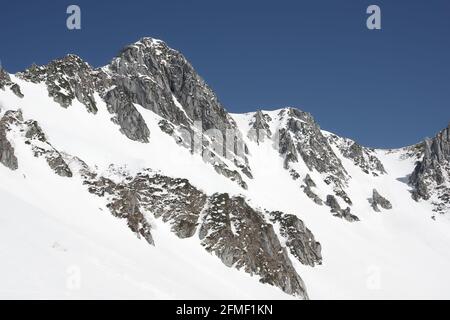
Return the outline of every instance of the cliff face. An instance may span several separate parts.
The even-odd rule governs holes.
[[[435,206],[434,211],[442,213],[448,212],[450,205],[450,124],[448,127],[437,134],[434,138],[425,140],[424,144],[423,159],[417,162],[415,169],[410,178],[410,182],[414,189],[412,193],[414,200],[422,199],[427,200],[431,200]]]

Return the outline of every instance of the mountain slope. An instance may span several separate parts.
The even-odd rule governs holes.
[[[2,261],[8,261],[2,272],[2,297],[67,298],[291,298],[448,298],[450,255],[446,249],[450,243],[448,208],[445,204],[449,179],[447,129],[432,141],[396,150],[379,150],[363,147],[356,142],[322,130],[310,114],[294,108],[239,114],[228,114],[214,94],[183,56],[159,40],[144,38],[122,50],[107,66],[95,69],[74,54],[54,61],[45,66],[35,66],[15,75],[0,71],[0,176]],[[74,290],[73,279],[79,272],[81,279]],[[426,182],[428,198],[421,191]],[[440,214],[434,213],[439,202]]]

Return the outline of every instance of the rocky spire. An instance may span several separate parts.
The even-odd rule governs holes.
[[[417,162],[414,172],[411,175],[409,181],[414,188],[412,195],[415,200],[423,199],[427,200],[434,196],[437,199],[433,203],[437,212],[445,212],[450,206],[450,200],[448,196],[450,189],[448,185],[450,182],[450,122],[448,127],[439,132],[434,138],[425,140],[423,144],[424,146],[424,153],[422,161]]]

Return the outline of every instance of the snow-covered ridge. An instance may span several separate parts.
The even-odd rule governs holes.
[[[445,204],[448,185],[448,130],[441,133],[431,142],[396,150],[371,149],[321,129],[311,114],[292,107],[244,114],[229,114],[212,91],[183,56],[159,40],[144,38],[126,48],[106,67],[95,69],[73,54],[44,66],[36,66],[16,75],[0,71],[0,197],[3,204],[0,214],[2,261],[9,261],[2,273],[0,297],[82,297],[195,298],[302,298],[368,298],[449,297],[447,269],[450,265],[448,208]],[[73,270],[81,273],[81,283],[76,289],[66,283]],[[22,256],[32,254],[38,262],[36,269],[23,262]],[[412,197],[424,182],[431,197]]]

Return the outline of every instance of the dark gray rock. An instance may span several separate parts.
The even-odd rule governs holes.
[[[265,114],[261,111],[257,111],[254,115],[250,123],[250,127],[251,129],[248,134],[249,139],[257,142],[258,144],[268,138],[270,139],[272,135],[269,124],[272,119],[268,114]]]
[[[287,293],[307,298],[305,285],[294,268],[287,252],[280,242],[271,223],[267,222],[263,213],[254,209],[241,197],[231,197],[227,194],[215,194],[209,197],[191,185],[188,180],[171,178],[153,173],[148,169],[134,177],[125,176],[119,185],[86,169],[81,172],[90,193],[109,199],[108,207],[115,216],[126,219],[131,230],[149,240],[151,236],[151,226],[148,222],[150,214],[170,224],[173,232],[180,238],[192,237],[197,231],[203,245],[207,251],[215,253],[228,267],[234,267],[259,276],[261,282],[277,286]],[[285,239],[292,254],[302,263],[313,266],[321,262],[321,247],[312,234],[297,217],[277,212],[269,215]]]
[[[284,128],[283,128],[278,131],[279,142],[279,150],[280,154],[284,156],[284,163],[283,161],[284,167],[285,169],[289,169],[289,164],[293,162],[298,162],[298,156],[293,139],[290,134],[289,131]]]
[[[310,114],[294,108],[284,108],[278,114],[278,121],[284,125],[278,129],[275,138],[279,152],[284,159],[284,168],[291,170],[290,164],[297,162],[301,158],[307,166],[310,171],[316,170],[324,176],[324,181],[328,184],[332,184],[333,188],[335,194],[341,197],[351,206],[351,201],[344,190],[348,183],[349,176],[339,159],[333,151],[328,140],[323,134],[319,126]],[[312,196],[315,201],[320,202],[312,193],[311,187],[305,189],[308,195]]]
[[[182,54],[168,47],[164,42],[149,38],[144,38],[139,41],[123,49],[111,63],[103,68],[93,69],[79,57],[71,55],[55,60],[44,66],[33,66],[23,72],[16,74],[23,79],[36,83],[45,83],[51,97],[64,108],[71,106],[74,99],[80,101],[90,113],[97,113],[95,94],[99,95],[105,102],[109,112],[113,115],[111,120],[119,126],[122,133],[131,140],[147,143],[150,138],[150,131],[141,114],[135,104],[154,112],[164,120],[163,132],[172,135],[177,143],[203,155],[214,151],[218,157],[225,158],[236,164],[236,168],[217,170],[236,180],[241,186],[246,185],[241,173],[251,180],[252,176],[246,155],[248,149],[233,119],[225,110],[215,95]],[[201,131],[199,149],[192,141],[195,127]],[[224,138],[223,141],[212,139],[211,130],[218,130]],[[225,161],[214,159],[211,164],[219,163],[223,165]],[[187,131],[187,135],[179,134],[180,129]],[[229,130],[234,134],[226,134]],[[217,144],[212,147],[211,142]]]
[[[4,90],[5,86],[10,83],[11,80],[9,75],[4,69],[0,67],[0,89]]]
[[[388,210],[392,209],[392,204],[387,199],[380,195],[376,189],[373,189],[373,191],[372,198],[368,200],[371,203],[372,207],[376,212],[380,212],[379,206],[380,207],[387,210]]]
[[[18,170],[18,160],[15,154],[14,148],[11,144],[7,137],[7,133],[11,130],[11,126],[23,120],[22,115],[20,111],[6,111],[2,118],[0,120],[0,161],[3,165],[12,170]]]
[[[316,185],[314,181],[312,179],[308,173],[304,179],[304,183],[305,183],[307,187],[316,187]]]
[[[22,99],[24,96],[21,91],[21,90],[20,86],[16,83],[12,82],[10,77],[8,73],[0,66],[0,89],[5,90],[5,87],[9,87],[12,92],[17,96]]]
[[[294,143],[296,150],[310,170],[316,169],[319,173],[328,173],[336,176],[342,180],[346,179],[347,174],[340,161],[336,156],[329,145],[327,140],[323,135],[318,125],[310,114],[293,108],[287,108],[289,109],[282,110],[280,116],[286,118],[287,124],[287,129],[293,136]],[[280,152],[284,151],[280,147]]]
[[[149,142],[150,132],[145,121],[132,102],[123,91],[116,87],[105,94],[104,99],[107,104],[109,112],[115,115],[112,119],[113,122],[120,126],[120,131],[127,137],[132,140],[147,143]]]
[[[121,93],[120,98],[128,103],[136,103],[156,113],[166,121],[162,127],[163,131],[173,136],[177,142],[191,149],[192,152],[209,153],[214,150],[218,157],[225,157],[233,161],[247,177],[251,177],[245,153],[237,151],[247,149],[234,121],[220,103],[215,95],[181,53],[168,47],[164,42],[150,38],[144,38],[139,41],[125,48],[121,52],[103,71],[108,76],[103,76]],[[199,130],[205,134],[200,136],[202,149],[196,150],[191,141],[194,130],[198,123],[200,124]],[[242,186],[240,173],[234,169],[218,170],[219,173],[225,173],[227,177],[231,177]],[[222,141],[214,140],[215,146],[210,145],[211,137],[209,133],[212,130],[218,130],[223,137]],[[170,126],[183,129],[188,132],[187,136],[179,136]],[[113,99],[106,93],[108,105],[116,104],[119,97],[115,94]],[[235,136],[225,134],[227,131],[235,132]],[[207,155],[204,159],[210,159]],[[213,164],[217,161],[209,161]]]
[[[338,202],[334,196],[332,195],[327,195],[326,201],[325,204],[331,208],[331,212],[333,213],[337,213],[341,212],[341,208]]]
[[[351,222],[359,221],[358,217],[350,213],[350,206],[345,209],[341,209],[341,208],[336,198],[332,195],[327,195],[327,198],[325,204],[331,208],[331,212],[335,214],[333,215],[340,218],[343,218],[348,221]]]
[[[62,177],[69,177],[69,178],[73,176],[72,172],[60,153],[58,152],[52,152],[54,153],[47,154],[46,157],[47,162],[52,169],[53,169],[55,173]]]
[[[66,108],[72,105],[73,100],[76,99],[86,107],[87,111],[95,114],[98,111],[95,99],[96,91],[107,103],[108,111],[114,115],[112,119],[114,123],[118,124],[122,133],[132,140],[143,142],[148,142],[150,132],[141,115],[134,106],[132,100],[127,93],[122,90],[120,85],[123,81],[121,80],[116,83],[102,69],[96,70],[92,69],[90,65],[77,56],[73,55],[69,55],[63,58],[55,60],[44,66],[38,66],[34,65],[17,76],[27,80],[36,83],[44,82],[47,86],[49,96],[53,97],[54,101]]]
[[[135,190],[124,184],[118,184],[109,179],[104,177],[100,177],[96,174],[92,172],[91,173],[86,165],[83,170],[80,172],[84,178],[84,184],[89,186],[88,187],[89,192],[101,197],[107,196],[109,200],[107,207],[113,215],[119,218],[125,219],[129,228],[139,237],[143,237],[150,245],[154,245],[154,241],[151,232],[152,228],[141,209],[140,202],[142,196]]]
[[[155,175],[151,176],[148,174],[140,173],[131,181],[130,185],[142,195],[142,199],[141,203],[146,212],[153,212],[156,218],[162,217],[163,221],[171,224],[173,232],[180,238],[188,238],[193,236],[197,229],[199,216],[206,202],[206,195],[194,187],[185,179],[174,179],[160,175]]]
[[[65,177],[72,177],[73,174],[68,165],[64,159],[63,155],[54,148],[48,141],[46,136],[41,128],[37,122],[33,120],[29,120],[21,123],[22,130],[25,131],[25,143],[31,146],[34,156],[37,157],[44,156],[49,166],[54,172],[60,176]]]
[[[13,84],[12,84],[10,88],[13,93],[20,98],[23,98],[24,96],[21,91],[21,89],[19,85],[15,83]]]
[[[297,216],[286,214],[276,211],[278,212],[270,212],[271,220],[279,229],[280,234],[285,240],[286,245],[289,249],[292,255],[300,262],[305,265],[314,266],[322,263],[321,247],[320,243],[315,241],[314,236],[311,232]]]
[[[347,209],[342,210],[340,214],[336,215],[338,217],[343,218],[349,222],[355,222],[359,221],[359,218],[351,213],[350,207],[345,208]]]
[[[46,142],[48,140],[47,139],[43,131],[39,125],[37,121],[31,120],[30,120],[26,122],[26,124],[27,128],[25,133],[25,137],[28,139],[33,139],[38,140],[42,142]]]
[[[57,59],[44,66],[32,65],[29,69],[17,74],[22,79],[36,83],[44,82],[47,86],[49,96],[62,107],[66,108],[70,106],[75,98],[85,106],[88,112],[95,113],[98,111],[94,97],[95,89],[95,81],[92,68],[78,56],[70,54],[61,59]]]
[[[409,181],[413,188],[412,197],[417,201],[421,199],[428,200],[433,196],[438,200],[433,202],[436,212],[445,213],[450,211],[450,201],[447,201],[446,195],[450,194],[450,190],[445,183],[450,181],[450,123],[447,128],[438,133],[434,138],[425,140],[423,144],[423,159],[417,162],[414,171],[410,176]]]
[[[311,187],[307,186],[303,186],[303,190],[306,195],[316,203],[316,204],[321,205],[323,204],[323,202],[317,194],[316,194],[312,191]]]
[[[272,225],[266,222],[262,214],[251,208],[242,197],[231,197],[227,194],[215,194],[209,200],[208,205],[203,214],[202,224],[199,233],[202,243],[208,251],[213,252],[229,267],[233,266],[239,269],[243,268],[247,273],[259,275],[261,283],[268,283],[280,287],[285,293],[296,295],[302,298],[308,298],[305,285],[295,270],[288,256],[286,249],[282,247]]]
[[[173,135],[175,131],[175,129],[173,125],[167,121],[163,119],[164,120],[160,120],[158,123],[159,126],[162,131],[169,135]]]
[[[323,203],[323,202],[317,194],[313,192],[312,188],[315,188],[316,186],[315,182],[312,179],[309,174],[307,174],[303,181],[305,184],[306,185],[302,186],[304,193],[317,204],[320,205],[324,204]]]
[[[215,165],[214,168],[218,173],[228,178],[233,181],[236,181],[243,189],[247,189],[248,187],[246,183],[242,178],[238,171],[227,168],[225,164],[218,164],[220,165]]]
[[[363,172],[367,174],[371,174],[374,176],[378,176],[387,173],[381,161],[376,157],[375,150],[368,148],[362,146],[352,140],[345,138],[339,137],[331,133],[328,137],[329,143],[336,146],[339,150],[343,156],[353,161],[354,165],[359,167]]]
[[[6,138],[6,134],[11,128],[13,126],[17,127],[20,131],[24,132],[25,143],[32,146],[31,147],[35,157],[41,156],[45,157],[50,167],[59,175],[65,177],[72,177],[72,173],[62,155],[51,146],[42,130],[36,121],[31,120],[27,121],[24,121],[21,111],[7,111],[0,121],[0,162],[12,170],[18,169],[18,160],[14,153],[14,149]],[[36,141],[39,141],[39,146],[36,145]]]

